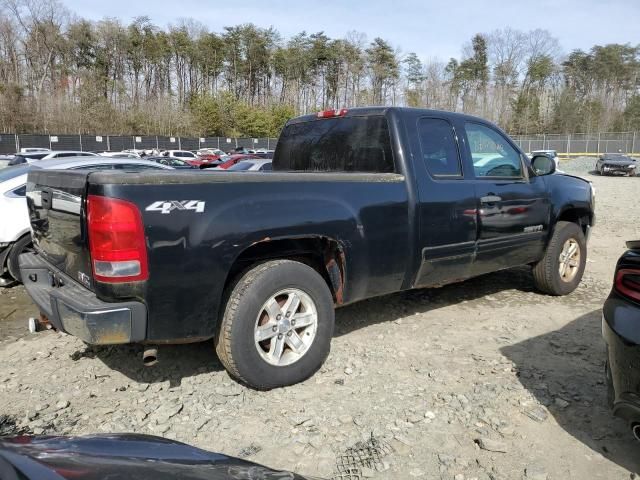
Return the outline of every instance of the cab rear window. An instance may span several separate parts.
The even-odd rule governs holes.
[[[364,116],[321,119],[312,121],[287,125],[281,135],[273,159],[273,169],[279,171],[357,172],[390,173],[395,171],[387,119],[383,116]]]

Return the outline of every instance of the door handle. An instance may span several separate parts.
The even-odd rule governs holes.
[[[502,201],[502,197],[491,194],[489,194],[489,195],[481,197],[480,199],[481,203],[485,203],[487,204],[494,203]]]

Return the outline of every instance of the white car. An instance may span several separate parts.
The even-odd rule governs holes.
[[[196,159],[197,155],[192,152],[183,150],[167,150],[162,153],[163,156],[168,156],[183,159]]]
[[[99,153],[100,156],[114,158],[135,158],[140,159],[141,155],[137,153],[124,151],[120,152],[108,152],[107,151]]]
[[[213,148],[202,148],[197,151],[197,155],[214,155],[221,156],[226,155],[225,152],[219,149]]]
[[[29,153],[44,152],[48,152],[52,151],[48,148],[32,147],[25,147],[20,149],[20,153]]]
[[[38,162],[42,160],[46,160],[70,157],[95,157],[99,155],[91,152],[71,151],[46,151],[44,152],[27,152],[23,154],[17,154],[16,157],[21,157],[24,159],[15,163],[18,164],[27,163],[31,163]]]
[[[27,176],[29,171],[37,169],[54,169],[67,170],[76,169],[136,171],[152,169],[159,170],[173,170],[171,167],[144,160],[111,158],[94,156],[90,157],[77,157],[46,160],[9,167],[0,170],[0,227],[0,286],[5,286],[20,280],[20,274],[18,266],[18,256],[31,248],[30,223],[25,196]]]
[[[45,160],[69,157],[96,156],[98,156],[96,153],[79,151],[50,151],[52,152],[41,159]]]

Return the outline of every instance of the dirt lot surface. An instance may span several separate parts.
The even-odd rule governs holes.
[[[528,268],[498,273],[438,289],[413,291],[378,298],[340,309],[331,354],[323,369],[303,384],[269,392],[255,392],[233,382],[220,366],[211,344],[160,347],[160,363],[154,368],[143,368],[138,346],[88,347],[77,339],[52,332],[28,335],[25,319],[36,312],[21,286],[0,291],[0,413],[6,414],[0,430],[72,434],[103,432],[135,432],[162,435],[208,449],[323,478],[528,479],[630,479],[640,470],[640,448],[621,421],[613,418],[607,408],[603,373],[604,351],[600,333],[601,306],[609,291],[616,259],[624,250],[624,240],[640,238],[638,200],[640,178],[599,177],[588,173],[595,161],[580,159],[564,162],[562,168],[592,180],[596,186],[598,223],[590,242],[586,275],[579,289],[568,297],[554,298],[535,293]],[[355,474],[336,473],[352,461]],[[372,455],[374,460],[359,462],[353,457]]]

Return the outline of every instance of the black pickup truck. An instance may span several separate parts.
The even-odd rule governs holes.
[[[151,344],[194,342],[213,338],[219,358],[233,377],[255,388],[265,389],[296,383],[311,376],[328,356],[334,326],[334,308],[367,298],[413,288],[438,286],[514,266],[531,265],[538,290],[555,296],[571,293],[581,280],[586,260],[586,239],[594,222],[594,193],[588,181],[555,173],[555,163],[545,155],[529,159],[500,129],[484,120],[460,114],[417,109],[375,107],[327,111],[291,119],[284,128],[275,151],[273,173],[155,172],[142,173],[34,171],[28,175],[27,195],[36,253],[21,256],[21,269],[26,288],[52,326],[92,344],[127,343]]]

